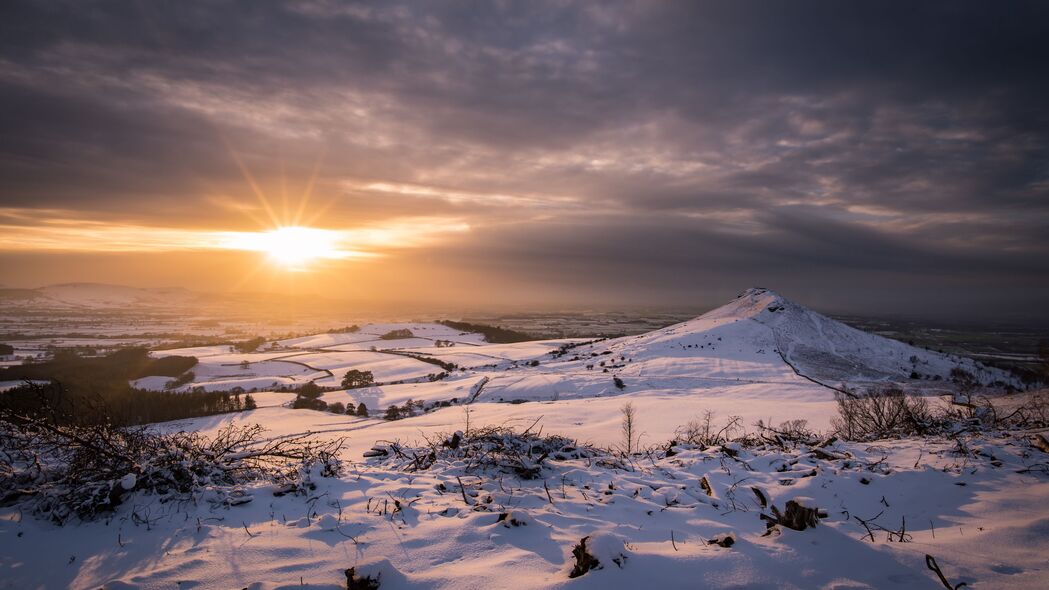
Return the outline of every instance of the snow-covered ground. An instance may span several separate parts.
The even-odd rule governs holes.
[[[833,388],[898,383],[931,396],[952,391],[951,369],[962,368],[983,383],[1014,383],[1006,373],[854,330],[758,288],[701,317],[639,336],[591,342],[569,340],[495,345],[438,324],[374,324],[348,334],[326,334],[263,344],[260,353],[238,354],[224,346],[157,352],[198,356],[192,387],[269,387],[264,380],[337,386],[349,369],[371,370],[384,385],[324,393],[325,402],[366,403],[372,419],[286,408],[294,393],[258,392],[258,410],[157,425],[162,429],[212,433],[229,424],[261,424],[271,437],[311,432],[321,437],[346,437],[344,475],[322,480],[309,497],[275,496],[271,485],[250,486],[251,503],[231,507],[210,504],[207,493],[186,504],[161,504],[140,495],[102,521],[54,526],[7,508],[0,512],[0,588],[345,588],[343,569],[380,575],[383,589],[427,588],[943,588],[924,560],[931,554],[951,583],[987,588],[1049,587],[1049,478],[1044,467],[1049,455],[1029,445],[1029,433],[991,433],[858,444],[836,442],[820,448],[807,444],[738,449],[678,447],[671,457],[663,451],[682,425],[712,411],[716,428],[735,415],[746,428],[798,419],[827,434],[836,412]],[[537,480],[486,472],[465,461],[439,461],[423,471],[410,472],[394,458],[364,458],[378,440],[417,446],[469,426],[502,425],[605,447],[621,445],[621,407],[633,404],[643,453],[625,462],[582,458],[550,459]],[[779,509],[797,496],[828,513],[818,526],[800,532],[782,527],[768,536],[756,488]],[[455,403],[402,421],[379,420],[380,410],[409,400]],[[603,567],[571,579],[573,548],[585,536]],[[395,352],[434,357],[461,366],[443,380],[427,381],[442,368]],[[396,329],[409,329],[413,337],[386,341],[378,337]],[[731,548],[708,543],[726,533],[736,538]],[[435,347],[435,340],[457,341],[454,347]]]
[[[210,504],[206,493],[187,505],[160,504],[140,496],[103,521],[55,526],[8,509],[0,522],[0,588],[343,588],[343,570],[352,566],[362,575],[381,574],[382,588],[695,588],[942,588],[924,561],[931,554],[951,583],[988,588],[1041,588],[1049,578],[1049,516],[1043,507],[1049,498],[1049,476],[1029,466],[1045,460],[1020,437],[966,436],[964,453],[949,439],[912,439],[860,445],[837,442],[822,449],[805,445],[737,451],[679,447],[675,456],[642,455],[618,464],[585,459],[550,460],[538,480],[473,470],[467,462],[441,462],[421,472],[406,472],[396,459],[364,459],[360,453],[377,439],[419,440],[419,433],[463,427],[462,409],[453,407],[413,420],[386,422],[306,411],[272,408],[163,426],[211,432],[230,422],[266,424],[277,434],[312,430],[322,436],[349,436],[351,464],[341,478],[322,478],[309,497],[274,497],[271,484],[245,488],[253,501],[234,507]],[[799,496],[828,513],[815,528],[799,531],[781,527],[769,535],[760,514],[768,514],[754,488],[780,509]],[[603,567],[571,580],[572,550],[583,537]],[[726,549],[709,541],[732,534],[736,542]],[[470,419],[481,425],[496,416],[479,412]],[[638,417],[651,418],[651,406]]]

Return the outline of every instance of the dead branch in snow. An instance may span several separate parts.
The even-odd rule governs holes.
[[[943,574],[934,557],[928,554],[925,555],[927,567],[937,575],[941,583],[949,590],[957,590],[967,585],[966,583],[962,582],[952,586]]]
[[[827,512],[821,509],[805,506],[803,502],[796,499],[787,502],[782,512],[775,505],[771,505],[772,516],[762,514],[758,517],[767,522],[769,526],[781,525],[794,530],[800,531],[816,526],[820,518],[827,518]]]

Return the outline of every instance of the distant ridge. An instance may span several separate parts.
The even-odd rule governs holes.
[[[236,293],[210,293],[194,291],[183,287],[155,287],[145,288],[114,284],[87,282],[71,282],[50,285],[31,289],[0,289],[0,302],[15,308],[32,309],[77,309],[88,310],[178,308],[189,306],[199,309],[220,306],[251,304],[285,304],[297,301],[308,301],[314,306],[325,304],[338,305],[338,301],[311,294],[292,295],[242,292]]]

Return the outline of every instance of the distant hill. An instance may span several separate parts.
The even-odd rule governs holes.
[[[85,309],[99,309],[129,307],[177,307],[197,302],[204,296],[183,288],[140,288],[118,285],[95,283],[67,283],[47,286],[35,289],[8,289],[0,290],[0,301],[8,305],[19,307]]]
[[[0,289],[0,303],[11,308],[33,310],[56,309],[67,310],[166,309],[177,309],[191,307],[198,310],[203,308],[237,306],[261,307],[308,303],[313,307],[335,307],[344,306],[343,302],[310,294],[293,295],[262,293],[212,293],[200,292],[180,287],[143,288],[113,284],[81,282],[50,285],[33,289]]]

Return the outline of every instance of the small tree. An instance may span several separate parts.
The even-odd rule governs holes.
[[[301,409],[324,410],[327,406],[326,402],[319,399],[322,394],[321,388],[315,383],[311,381],[303,385],[297,393],[297,396],[292,405],[293,409]]]
[[[239,365],[242,370],[247,370],[249,367],[250,363],[246,360],[242,360]]]
[[[345,405],[341,402],[335,402],[327,405],[327,410],[332,413],[339,414],[346,414],[346,409]]]
[[[415,415],[416,402],[412,399],[408,399],[404,404],[402,411],[403,417],[411,417]],[[419,404],[421,407],[421,402]]]
[[[632,454],[636,446],[635,440],[636,436],[635,432],[636,424],[636,411],[632,403],[628,402],[621,407],[622,420],[621,429],[624,440],[624,447],[627,454]]]
[[[621,390],[625,389],[625,384],[622,379],[617,376],[614,376],[613,379],[614,384],[617,388]]]
[[[386,410],[384,417],[385,420],[397,420],[401,418],[401,411],[399,407],[395,405],[390,405]]]
[[[314,400],[318,399],[321,395],[322,391],[318,385],[315,382],[311,381],[305,384],[299,389],[298,394],[301,397]]]
[[[246,341],[233,343],[232,348],[239,352],[246,353],[253,352],[266,341],[263,337],[256,337]]]
[[[367,407],[362,401],[356,408],[356,415],[359,417],[368,417],[369,413]]]
[[[246,394],[244,401],[244,410],[253,410],[257,409],[257,404],[254,398],[251,394]]]
[[[308,409],[318,411],[322,411],[327,407],[327,403],[319,399],[312,399],[301,396],[299,396],[292,402],[292,409]]]
[[[165,384],[164,389],[169,390],[178,388],[191,382],[195,379],[195,375],[193,371],[187,371],[174,379],[170,380]]]
[[[346,389],[351,389],[372,386],[374,383],[374,377],[372,371],[362,371],[355,369],[350,369],[345,375],[342,381],[341,386]]]

